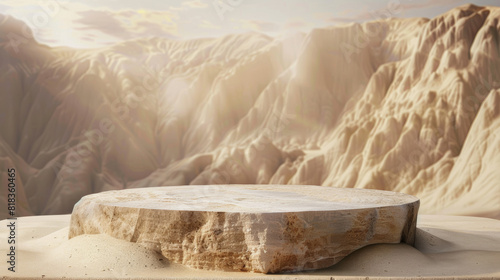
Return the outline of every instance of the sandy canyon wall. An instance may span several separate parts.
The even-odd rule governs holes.
[[[433,19],[391,19],[312,30],[308,33],[273,38],[257,33],[245,33],[218,38],[181,41],[153,38],[125,42],[106,48],[91,50],[52,48],[37,43],[24,23],[7,16],[0,16],[0,177],[5,182],[8,168],[16,168],[18,213],[24,215],[69,213],[82,195],[109,190],[166,185],[203,184],[302,184],[390,190],[416,195],[421,199],[421,213],[465,214],[500,218],[500,8],[461,6]],[[6,188],[0,188],[0,209],[6,208]]]

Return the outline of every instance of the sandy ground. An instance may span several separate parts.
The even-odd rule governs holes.
[[[486,218],[451,216],[423,215],[419,216],[416,248],[403,244],[385,244],[368,246],[355,252],[336,265],[326,269],[315,271],[290,274],[272,275],[249,273],[208,271],[196,270],[172,263],[153,251],[138,245],[109,237],[105,235],[84,235],[68,240],[67,238],[70,215],[22,217],[17,220],[16,244],[17,244],[16,273],[8,272],[5,260],[1,262],[0,275],[5,279],[19,278],[26,279],[60,279],[64,278],[105,279],[115,278],[128,279],[240,279],[303,279],[384,278],[388,277],[403,278],[457,278],[500,279],[500,221]],[[6,219],[0,222],[1,255],[6,259],[8,230]]]

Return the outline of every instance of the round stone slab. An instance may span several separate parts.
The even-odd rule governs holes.
[[[414,241],[419,200],[413,196],[387,191],[295,185],[209,185],[201,186],[158,187],[104,192],[85,196],[75,205],[71,218],[69,238],[84,234],[107,234],[120,239],[143,244],[158,251],[170,261],[201,269],[271,273],[317,269],[333,265],[350,253],[369,244],[404,242],[413,245]]]

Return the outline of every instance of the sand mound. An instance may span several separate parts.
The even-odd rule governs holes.
[[[232,35],[220,38],[177,41],[156,38],[132,41],[97,50],[76,50],[65,48],[49,48],[27,39],[16,45],[3,35],[0,39],[0,83],[2,102],[0,106],[0,168],[4,179],[7,168],[15,167],[18,175],[18,206],[20,215],[67,213],[83,195],[108,190],[166,185],[199,184],[253,183],[308,184],[354,188],[373,188],[409,193],[422,199],[422,213],[441,213],[500,217],[500,172],[500,127],[499,8],[469,6],[458,7],[433,19],[392,19],[312,30],[308,33],[274,38],[255,33]],[[1,17],[0,32],[27,37],[22,24],[9,17]],[[5,208],[5,195],[1,195],[0,208]]]

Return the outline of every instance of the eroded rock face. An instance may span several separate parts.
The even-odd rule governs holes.
[[[315,186],[271,185],[224,185],[220,186],[198,186],[164,187],[111,191],[85,196],[75,205],[71,220],[69,238],[84,234],[104,233],[117,238],[139,243],[155,248],[171,261],[201,269],[271,273],[317,269],[333,265],[350,253],[366,245],[377,243],[394,243],[405,242],[412,245],[414,241],[419,200],[413,196],[397,193],[373,190],[336,188]]]

